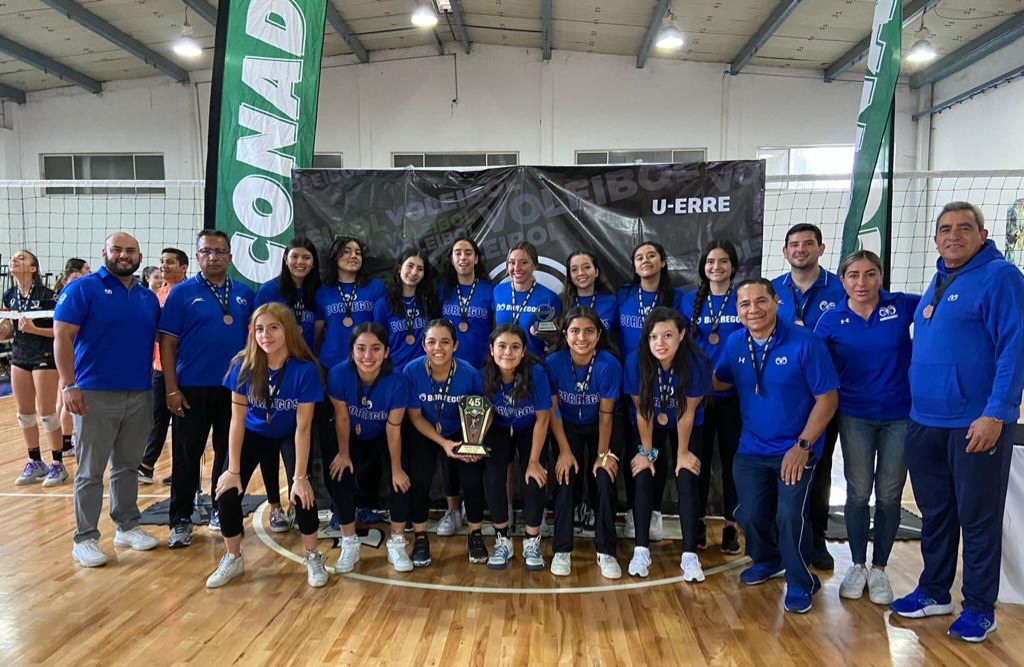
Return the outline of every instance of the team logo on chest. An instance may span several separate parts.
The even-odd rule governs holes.
[[[956,302],[959,298],[959,294],[951,294],[946,298],[947,302]]]
[[[888,305],[890,306],[885,306],[879,309],[879,317],[880,321],[886,321],[894,319],[898,319],[899,316],[895,305]]]
[[[784,366],[788,364],[788,357],[784,356],[776,357],[774,361],[776,366]]]
[[[822,312],[826,312],[835,308],[837,303],[833,301],[822,300],[819,304],[819,308]]]

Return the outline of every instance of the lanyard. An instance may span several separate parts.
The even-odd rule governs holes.
[[[516,290],[513,284],[510,283],[511,289],[511,303],[513,315],[513,323],[518,325],[520,316],[527,305],[532,295],[537,284],[534,280],[527,292],[522,305],[517,307],[516,298]]]
[[[337,286],[338,292],[344,308],[344,317],[351,319],[352,309],[354,303],[357,297],[357,287],[353,282],[351,292],[346,294],[340,281]],[[351,323],[345,325],[350,327]]]
[[[32,298],[33,293],[35,290],[35,285],[30,287],[28,294],[23,296],[19,288],[15,287],[16,296],[13,304],[15,309],[19,312],[25,312],[31,309],[33,299]]]
[[[273,415],[273,404],[280,392],[284,382],[285,373],[287,366],[287,359],[277,373],[277,384],[273,385],[274,377],[274,372],[268,368],[268,379],[266,397],[266,420],[267,424],[271,424]]]
[[[577,295],[575,301],[575,307],[585,307],[590,308],[596,310],[596,301],[597,295],[596,293],[590,297],[590,302],[588,305],[584,305],[581,299],[583,299]]]
[[[584,398],[589,389],[596,360],[597,353],[595,352],[587,366],[586,373],[584,379],[580,381],[577,374],[577,367],[570,357],[570,364],[572,368],[576,392],[580,397],[580,402],[578,406],[578,419],[582,424],[582,415]]]
[[[419,316],[420,312],[415,297],[404,297],[403,304],[407,343],[411,344],[415,343],[415,338],[413,335],[415,324],[415,318]],[[411,342],[407,339],[414,338]]]
[[[424,362],[428,378],[431,384],[431,394],[436,395],[440,390],[441,394],[440,400],[435,403],[436,420],[435,429],[439,435],[442,433],[442,421],[443,411],[447,401],[457,364],[454,358],[450,360],[450,368],[445,382],[442,389],[435,384],[431,371],[429,359]]]
[[[468,321],[470,304],[479,280],[474,280],[470,288],[469,293],[466,297],[462,297],[461,285],[456,285],[456,296],[457,296],[460,319],[463,323]],[[513,286],[513,300],[515,290]]]
[[[707,298],[707,303],[708,311],[712,316],[712,323],[711,334],[717,334],[718,329],[729,299],[732,293],[732,287],[731,284],[729,289],[726,293],[721,305],[717,313],[714,313],[712,297],[709,291]]]
[[[762,348],[761,358],[759,363],[755,353],[755,344],[753,339],[749,332],[747,334],[747,340],[748,350],[755,375],[755,394],[759,396],[763,395],[762,386],[762,382],[767,364],[767,359],[770,348],[777,330],[776,327],[771,333]]]
[[[923,317],[927,320],[931,319],[938,304],[948,289],[958,276],[960,272],[969,262],[968,262],[949,273],[946,280],[942,280],[940,275],[936,275],[936,284],[931,301],[924,309],[922,313]]]
[[[803,301],[799,298],[797,289],[791,281],[789,287],[794,303],[795,319],[797,324],[804,326],[804,315],[807,304],[812,300],[814,292],[816,291],[818,285],[813,285],[805,292]]]
[[[364,386],[362,381],[359,377],[357,371],[356,380],[359,406],[368,408],[372,405],[369,398],[381,377],[380,370],[378,374],[364,394]],[[361,420],[357,418],[354,428],[355,434],[358,436],[362,433]],[[359,414],[358,408],[355,414]]]
[[[509,436],[514,437],[514,417],[515,395],[516,384],[514,380],[511,386],[511,393],[506,393],[506,384],[502,382],[501,389],[501,393],[504,401],[510,413],[509,419],[510,423],[509,428]]]
[[[668,413],[671,409],[674,390],[675,376],[674,368],[669,369],[667,382],[664,378],[664,371],[659,368],[658,375],[658,384],[659,406],[662,411],[661,415],[658,420],[662,425],[668,424]]]
[[[221,296],[220,289],[212,283],[200,272],[199,276],[216,298],[225,317],[229,317],[229,308],[231,284],[230,279],[226,279],[223,288],[223,296]]]
[[[638,285],[638,311],[641,318],[646,318],[647,316],[657,303],[657,293],[655,293],[655,297],[650,306],[645,306],[643,302],[643,295],[644,291],[641,286]]]

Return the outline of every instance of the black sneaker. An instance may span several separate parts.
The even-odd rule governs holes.
[[[420,568],[429,566],[432,562],[430,550],[429,541],[425,536],[415,538],[412,556],[413,567]]]
[[[707,549],[707,529],[706,522],[702,519],[698,521],[697,540],[697,549],[702,551]]]
[[[742,553],[738,537],[738,532],[735,526],[727,524],[723,530],[721,546],[720,549],[722,553],[734,555]]]
[[[835,565],[834,560],[827,548],[825,539],[816,537],[814,541],[811,557],[811,564],[815,569],[827,571],[833,570]]]
[[[469,562],[473,564],[487,564],[489,557],[489,553],[486,547],[481,530],[470,532],[468,539],[468,544]]]

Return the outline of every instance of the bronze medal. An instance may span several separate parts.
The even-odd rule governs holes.
[[[353,320],[351,317],[347,316],[343,318],[342,323],[344,327],[351,327],[353,324]]]
[[[934,305],[928,305],[923,309],[922,314],[925,319],[930,319],[934,312]]]
[[[442,424],[438,421],[435,425],[435,429],[438,434],[442,434]]]
[[[361,434],[362,429],[361,427],[361,423],[356,423],[355,428],[354,426],[354,431],[357,436]]]
[[[469,323],[466,321],[461,321],[458,326],[458,330],[463,333],[464,333],[468,332],[469,328]]]
[[[416,337],[414,335],[410,334],[405,337],[405,340],[406,344],[410,345],[414,345],[416,341]]]
[[[710,344],[715,345],[719,344],[720,340],[720,336],[717,332],[713,332],[708,335],[708,340]]]
[[[803,319],[796,319],[794,323],[798,326],[805,326]]]
[[[229,326],[233,324],[234,320],[232,316],[230,314],[226,314],[223,316],[223,320],[224,324]]]
[[[658,423],[663,426],[668,425],[669,421],[669,416],[665,413],[660,413],[657,418]]]

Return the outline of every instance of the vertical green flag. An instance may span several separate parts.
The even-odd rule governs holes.
[[[226,232],[231,240],[235,276],[254,284],[267,281],[279,274],[284,248],[292,237],[291,169],[312,166],[326,3],[322,0],[231,0],[223,46],[223,63],[219,102],[219,118],[211,118],[211,123],[219,123],[208,150],[217,154],[213,170],[207,169],[207,198],[215,197],[214,226]]]
[[[891,185],[891,166],[889,162],[889,149],[892,144],[896,86],[900,71],[902,26],[902,0],[876,0],[870,47],[858,118],[850,203],[843,231],[842,257],[862,247],[874,251],[884,258],[890,250],[886,248],[889,220],[888,192]]]

